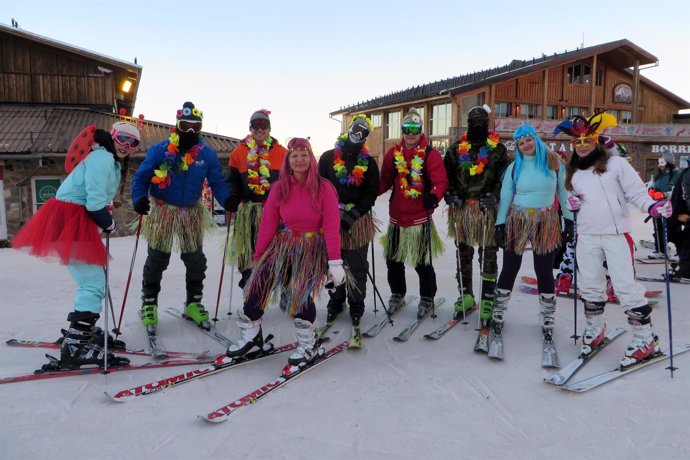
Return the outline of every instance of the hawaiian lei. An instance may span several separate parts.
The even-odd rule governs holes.
[[[486,145],[481,147],[475,162],[470,157],[469,151],[471,144],[467,139],[467,131],[462,135],[458,149],[458,156],[459,168],[469,170],[470,176],[479,175],[483,173],[485,166],[488,162],[488,154],[495,149],[499,141],[499,134],[491,130],[486,140]]]
[[[334,152],[333,167],[337,178],[340,184],[344,184],[353,185],[357,187],[361,185],[365,174],[368,169],[368,161],[370,154],[365,144],[357,155],[357,165],[354,166],[351,174],[348,173],[345,162],[342,158],[342,148],[348,136],[348,133],[342,133],[337,139]]]
[[[408,167],[408,164],[403,155],[401,145],[399,145],[394,152],[394,163],[398,173],[398,178],[399,186],[406,198],[410,199],[414,199],[422,195],[424,185],[422,172],[424,161],[420,155],[425,152],[425,148],[418,147],[415,154],[410,163],[412,168],[411,173]],[[408,183],[407,176],[410,175],[411,183]]]
[[[164,155],[164,160],[158,169],[154,170],[154,175],[152,178],[152,183],[157,184],[160,189],[164,189],[171,183],[172,179],[171,175],[178,171],[186,172],[190,165],[194,163],[198,155],[203,148],[203,143],[199,143],[195,145],[183,155],[178,157],[179,151],[179,136],[175,130],[170,136],[167,150]]]
[[[264,195],[271,185],[268,179],[270,178],[270,170],[269,153],[273,140],[270,136],[265,142],[257,146],[255,139],[250,135],[243,140],[249,149],[247,156],[247,160],[248,188],[257,195]]]

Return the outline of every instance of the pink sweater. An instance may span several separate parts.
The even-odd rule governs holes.
[[[325,180],[321,179],[321,194],[318,211],[313,209],[311,197],[306,189],[291,176],[291,187],[288,202],[279,203],[277,192],[270,194],[265,204],[260,225],[255,252],[253,256],[254,261],[259,260],[272,241],[281,223],[291,230],[301,232],[322,232],[327,246],[328,260],[341,260],[340,217],[337,194],[333,185]]]

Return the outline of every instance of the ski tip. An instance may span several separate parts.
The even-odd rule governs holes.
[[[227,418],[224,414],[216,412],[205,415],[198,415],[198,417],[206,422],[213,423],[217,423],[215,424],[221,423],[227,420]]]
[[[104,393],[106,397],[110,400],[114,402],[121,403],[127,402],[130,398],[126,397],[118,397],[110,394],[109,392],[105,391]]]

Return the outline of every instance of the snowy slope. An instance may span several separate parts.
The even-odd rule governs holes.
[[[448,299],[435,320],[424,323],[407,343],[396,343],[391,338],[415,318],[415,308],[409,307],[375,339],[365,339],[364,350],[346,352],[254,405],[239,409],[225,424],[211,425],[195,417],[232,401],[277,377],[288,356],[280,355],[124,404],[112,403],[103,394],[190,370],[194,367],[129,372],[0,385],[0,402],[5,422],[0,434],[0,459],[36,459],[57,457],[113,459],[206,458],[298,459],[517,458],[690,458],[688,396],[690,389],[690,353],[677,357],[674,379],[661,363],[584,394],[568,394],[541,381],[551,373],[541,368],[537,297],[514,291],[505,326],[506,361],[496,363],[473,351],[476,315],[435,343],[421,337],[451,316],[451,305],[457,295],[453,242],[446,239],[446,252],[436,264],[440,296]],[[65,268],[4,248],[0,252],[1,308],[0,339],[56,340],[70,310],[74,285]],[[224,352],[221,346],[160,311],[159,316],[162,342],[171,350]],[[140,245],[123,324],[124,338],[130,347],[145,348],[146,337],[138,321],[139,290],[146,243]],[[118,316],[133,249],[134,237],[112,239],[111,288]],[[45,361],[45,350],[10,348],[0,344],[0,376],[31,372]],[[562,365],[574,358],[580,347],[573,344],[573,301],[560,299],[555,336]],[[215,309],[225,231],[221,228],[205,245],[209,263],[204,301],[210,311]],[[672,291],[675,344],[690,342],[689,286],[673,285]],[[184,299],[184,269],[176,254],[164,278],[160,304],[179,306]],[[629,331],[572,379],[578,380],[616,366],[630,337]],[[273,307],[265,314],[264,331],[273,333],[278,344],[294,341],[292,322],[277,308]],[[230,273],[226,270],[218,329],[233,338],[238,334],[234,321],[228,317]],[[665,296],[653,312],[657,331],[666,347],[668,334]],[[609,327],[628,327],[621,308],[609,304],[605,315]],[[381,251],[377,246],[376,282],[385,297],[389,293]],[[651,236],[651,225],[644,225],[640,214],[634,240]],[[639,265],[638,272],[648,276],[660,274],[664,265]],[[407,269],[408,293],[418,295],[416,273]],[[334,329],[341,331],[332,344],[348,337],[348,321],[344,318]],[[387,200],[380,198],[376,207],[378,216],[387,221]],[[526,255],[521,274],[532,274],[531,252]],[[439,208],[436,213],[437,226],[445,234],[445,217]],[[363,326],[373,323],[371,294]],[[326,296],[319,303],[319,321],[324,321]],[[234,308],[241,306],[241,292],[233,289]],[[578,334],[584,321],[579,304]],[[651,289],[665,289],[663,284],[647,283]],[[475,266],[475,292],[479,285]]]

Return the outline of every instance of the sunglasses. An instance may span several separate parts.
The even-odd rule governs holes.
[[[115,141],[118,145],[124,146],[130,149],[136,149],[140,144],[140,140],[133,136],[125,132],[119,131],[114,130],[112,134]]]
[[[584,137],[579,137],[581,138],[577,138],[573,139],[573,144],[576,146],[591,146],[595,144],[595,139],[588,137],[582,138]]]
[[[179,120],[177,124],[178,129],[182,132],[191,132],[200,133],[202,126],[202,122],[194,120]]]
[[[403,125],[402,126],[402,133],[406,135],[415,135],[420,134],[422,130],[422,126],[418,124],[405,124]]]
[[[270,129],[270,124],[266,122],[255,122],[251,124],[250,128],[255,131],[264,130],[266,130]]]

